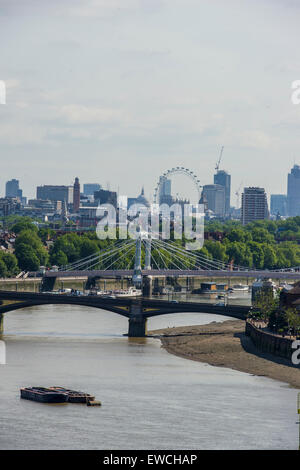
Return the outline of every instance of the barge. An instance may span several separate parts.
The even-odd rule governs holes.
[[[20,389],[20,394],[21,398],[45,403],[63,403],[68,401],[68,397],[67,394],[54,390],[42,387],[28,387]]]
[[[67,401],[70,403],[86,403],[90,401],[94,401],[96,397],[84,392],[67,389],[63,387],[60,387],[56,386],[54,387],[50,387],[49,390],[52,390],[56,392],[62,393],[67,395]]]

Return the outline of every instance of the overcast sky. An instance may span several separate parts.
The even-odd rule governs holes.
[[[268,193],[286,193],[287,174],[294,162],[300,163],[300,107],[291,103],[291,83],[300,78],[300,2],[296,0],[37,0],[0,0],[0,80],[5,80],[7,87],[7,105],[0,105],[0,152],[1,157],[0,194],[4,194],[6,181],[14,177],[19,179],[25,196],[34,197],[36,186],[42,184],[71,184],[77,175],[81,183],[96,182],[131,196],[137,195],[144,183],[146,195],[151,195],[161,172],[178,165],[188,167],[197,174],[202,184],[212,183],[215,166],[222,144],[224,148],[222,167],[232,174],[232,203],[235,204],[235,192],[239,185],[265,187]],[[186,190],[191,183],[182,180],[182,184]]]

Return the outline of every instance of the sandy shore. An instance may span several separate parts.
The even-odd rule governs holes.
[[[159,335],[163,346],[168,352],[181,357],[210,364],[210,365],[229,368],[259,376],[265,376],[276,380],[285,382],[296,388],[300,388],[300,368],[292,365],[290,361],[270,354],[259,351],[253,344],[250,338],[244,335],[245,326],[245,322],[241,320],[229,320],[222,323],[218,323],[214,322],[207,325],[170,328],[150,332],[148,334]]]

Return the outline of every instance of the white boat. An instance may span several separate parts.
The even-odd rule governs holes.
[[[127,290],[122,290],[114,291],[115,296],[118,298],[129,297],[133,297],[140,296],[142,295],[142,291],[133,287],[131,287]]]
[[[249,286],[247,285],[238,284],[234,285],[230,288],[234,291],[247,291],[249,290]]]

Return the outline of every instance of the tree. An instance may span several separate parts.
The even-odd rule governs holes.
[[[33,220],[28,217],[21,217],[11,228],[11,229],[14,233],[18,234],[23,231],[25,230],[29,230],[36,233],[38,232],[38,228],[37,227],[32,221]]]
[[[7,272],[7,276],[13,276],[17,274],[19,270],[18,265],[17,259],[15,255],[11,253],[5,252],[0,252],[0,261],[1,259],[4,263],[6,267]]]
[[[231,229],[226,236],[227,239],[231,242],[248,242],[252,240],[252,237],[250,232],[245,230],[241,227]]]
[[[244,266],[247,267],[251,267],[252,265],[253,260],[251,251],[249,248],[249,246],[241,242],[234,242],[228,244],[226,249],[229,261],[230,262],[231,261],[236,265]]]
[[[97,244],[95,241],[87,239],[83,239],[80,249],[80,258],[84,258],[90,256],[90,255],[99,253],[99,249]]]
[[[205,247],[214,259],[219,260],[223,262],[227,262],[228,258],[225,245],[217,241],[216,242],[212,241],[206,241],[205,246]]]
[[[36,271],[39,269],[40,265],[40,261],[33,247],[27,244],[23,243],[17,245],[17,247],[15,251],[16,257],[17,257],[19,266],[22,270],[27,271]]]
[[[276,267],[277,261],[277,257],[275,248],[271,245],[265,244],[264,243],[262,247],[264,254],[264,268],[267,269],[272,269]]]
[[[251,251],[253,258],[253,264],[256,269],[262,269],[264,265],[264,252],[261,244],[257,242],[250,242],[249,245],[248,245]]]
[[[51,257],[51,261],[52,265],[63,266],[67,265],[68,263],[68,259],[66,255],[62,250],[58,250],[57,252],[52,253]]]
[[[4,278],[7,277],[7,269],[6,265],[2,259],[0,259],[0,278]]]
[[[267,229],[263,228],[255,227],[251,232],[252,238],[254,242],[262,243],[266,243],[270,244],[274,243],[274,236],[267,231]]]
[[[294,308],[288,308],[284,310],[284,314],[285,314],[288,326],[294,333],[297,333],[299,331],[300,327],[300,315],[298,311]]]
[[[274,298],[273,289],[262,289],[257,293],[253,306],[260,311],[261,319],[265,321],[269,321],[271,315],[278,310],[279,306],[279,297],[277,294]]]
[[[26,269],[22,266],[26,265],[26,266],[31,264],[28,259],[27,252],[34,255],[32,265],[37,266],[36,260],[38,260],[38,264],[39,266],[35,269],[27,269],[30,270],[34,270],[38,269],[40,265],[47,265],[48,261],[48,253],[36,233],[35,233],[30,230],[23,230],[19,235],[16,240],[15,245],[15,254],[18,260],[18,263],[21,269]],[[24,262],[23,258],[25,255],[26,261]]]

